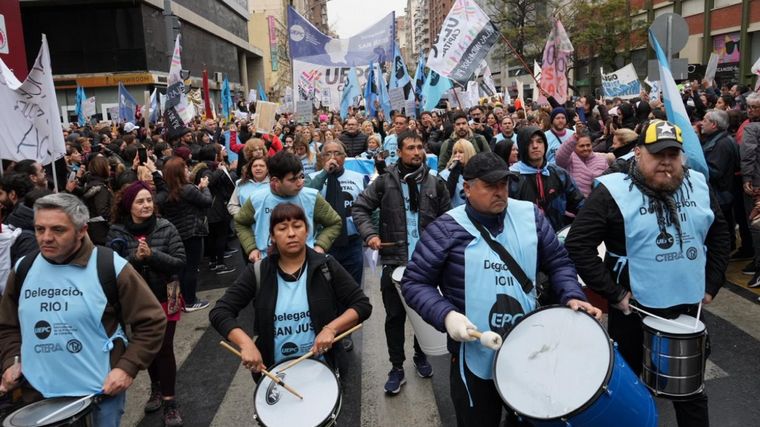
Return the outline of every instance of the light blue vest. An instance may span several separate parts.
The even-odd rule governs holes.
[[[546,157],[547,163],[556,163],[556,152],[559,148],[561,144],[570,139],[575,133],[571,130],[566,128],[565,134],[561,139],[556,136],[555,133],[550,130],[545,132],[548,144],[548,148],[546,153]]]
[[[537,296],[535,286],[529,295],[524,292],[519,282],[508,269],[498,254],[491,249],[466,214],[464,205],[446,212],[474,238],[465,249],[465,314],[480,331],[494,331],[503,336],[510,331],[518,320],[535,309]],[[492,238],[506,248],[531,281],[535,283],[538,249],[538,240],[535,222],[534,205],[529,202],[509,199],[502,233]],[[483,379],[492,379],[492,369],[495,352],[483,346],[477,341],[463,343],[460,347],[460,371],[464,380],[462,359],[473,374]]]
[[[100,392],[105,379],[110,371],[110,353],[113,347],[113,340],[120,339],[128,342],[120,325],[112,337],[108,336],[102,323],[102,316],[108,301],[97,275],[97,247],[92,252],[86,268],[70,264],[60,265],[52,264],[41,256],[37,257],[28,272],[19,299],[18,313],[22,338],[21,353],[23,374],[27,381],[46,398],[65,396],[82,396]],[[117,277],[128,261],[114,254],[114,266]]]
[[[287,282],[277,273],[278,292],[275,309],[274,324],[275,331],[274,348],[275,363],[279,363],[285,359],[302,355],[309,352],[314,343],[315,335],[310,313],[307,292],[307,272],[303,272],[297,282]]]
[[[263,187],[269,187],[269,178],[262,182],[256,182],[252,180],[249,180],[242,184],[240,184],[240,180],[237,181],[239,205],[243,206],[248,199],[250,199],[254,192],[259,189]]]
[[[344,168],[344,172],[338,179],[342,190],[345,207],[347,213],[347,217],[342,219],[347,221],[346,226],[347,236],[353,236],[359,234],[350,214],[350,210],[354,202],[365,189],[365,176],[360,173],[350,170]],[[320,194],[326,198],[327,180],[321,189]],[[308,176],[313,179],[321,172],[314,172]]]
[[[495,143],[497,143],[503,141],[505,138],[504,134],[500,132],[495,137]],[[517,134],[513,132],[512,136],[510,138],[511,141],[516,144],[517,142]]]
[[[302,158],[300,158],[303,168],[304,174],[309,175],[307,174],[313,173],[316,169],[316,159],[312,162],[309,161],[308,156]]]
[[[397,137],[395,134],[387,135],[383,143],[383,150],[387,150],[389,153],[388,157],[385,158],[386,165],[390,166],[397,163],[398,157],[397,151],[398,147]]]
[[[407,242],[407,246],[408,260],[410,260],[420,236],[419,225],[419,212],[412,212],[410,208],[410,197],[408,184],[403,180],[401,184],[404,203],[404,207],[406,218]],[[420,200],[423,196],[423,194],[419,194]],[[419,190],[419,184],[417,184],[418,188]]]
[[[454,208],[463,205],[465,202],[465,196],[463,188],[464,180],[462,175],[460,174],[454,194],[451,200],[451,204],[452,208]],[[450,173],[450,169],[445,169],[438,174],[444,181],[448,180]]]
[[[316,235],[315,225],[313,219],[318,192],[314,189],[305,187],[295,196],[289,197],[285,197],[273,194],[268,186],[257,189],[251,196],[251,200],[255,213],[255,221],[252,227],[254,234],[256,246],[261,253],[262,258],[266,257],[266,249],[269,245],[270,235],[269,231],[271,211],[278,205],[282,203],[292,203],[298,205],[304,209],[309,229],[309,233],[306,244],[312,248],[314,245],[314,239]]]
[[[703,175],[691,169],[689,178],[693,191],[685,178],[679,190],[674,195],[684,240],[682,250],[679,244],[675,225],[668,224],[664,236],[660,232],[655,214],[648,212],[648,198],[641,193],[636,186],[631,187],[631,183],[626,174],[614,173],[597,178],[609,191],[618,207],[624,220],[627,256],[619,256],[610,252],[607,254],[619,258],[613,270],[619,276],[624,266],[628,265],[629,282],[634,298],[646,307],[665,308],[681,304],[695,304],[702,300],[705,290],[706,247],[704,241],[714,218],[710,205],[709,191]]]

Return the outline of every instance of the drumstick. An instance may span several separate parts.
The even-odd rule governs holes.
[[[678,326],[686,329],[690,329],[690,327],[689,326],[676,321],[664,318],[648,312],[634,305],[628,305],[632,308],[644,314],[658,319],[666,322],[673,325],[677,325]]]
[[[693,331],[697,331],[699,324],[700,320],[699,320],[701,312],[702,306],[702,302],[700,301],[697,312],[696,319],[693,329],[695,330]]]
[[[402,246],[406,242],[402,241],[398,241],[394,242],[381,242],[380,245],[381,247],[385,247]]]
[[[468,329],[469,336],[479,339],[482,345],[493,350],[497,350],[501,347],[502,343],[502,337],[498,334],[494,332],[490,331],[481,332],[476,330]]]
[[[98,393],[94,393],[89,395],[88,395],[74,401],[53,412],[38,420],[36,424],[40,425],[44,424],[47,420],[51,419],[57,415],[93,397]]]
[[[274,375],[268,371],[262,368],[261,372],[272,380],[272,381],[281,386],[294,395],[303,401],[303,397],[299,393],[289,386],[280,378]],[[236,349],[224,341],[220,341],[220,345],[232,353],[242,358],[241,353]]]
[[[311,357],[315,354],[311,351],[294,360],[287,365],[281,369],[276,372],[280,373],[290,368],[306,359]],[[334,338],[333,343],[335,343],[341,340],[350,334],[361,328],[363,324],[360,323],[346,331],[342,333]]]

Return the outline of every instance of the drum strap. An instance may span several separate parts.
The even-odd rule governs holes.
[[[477,221],[470,213],[466,213],[469,219],[480,233],[482,237],[492,250],[498,254],[503,262],[505,263],[513,275],[521,285],[522,289],[525,294],[530,294],[534,287],[534,285],[524,271],[509,253],[504,246],[494,240],[484,226]]]

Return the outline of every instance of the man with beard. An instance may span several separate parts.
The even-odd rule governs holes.
[[[563,143],[570,140],[574,134],[573,130],[567,129],[568,115],[567,111],[561,107],[557,107],[552,110],[550,117],[551,126],[549,130],[546,134],[546,138],[548,143],[548,148],[546,154],[547,163],[555,164],[555,156],[556,152]]]
[[[620,353],[637,374],[642,371],[643,347],[642,319],[637,315],[630,315],[633,302],[648,312],[667,318],[674,318],[682,314],[697,316],[699,302],[709,305],[723,284],[729,256],[728,229],[716,197],[709,189],[705,178],[701,173],[683,168],[681,129],[668,122],[654,119],[648,126],[634,151],[635,158],[627,172],[616,172],[598,178],[599,185],[591,194],[576,218],[565,244],[580,276],[589,287],[606,298],[612,307],[609,313],[608,328],[611,338],[617,342]],[[682,401],[673,401],[679,427],[709,426],[707,395],[702,392]],[[607,252],[604,262],[598,258],[597,247],[602,241],[606,244]]]
[[[552,290],[561,303],[575,310],[583,310],[600,319],[601,311],[589,304],[578,282],[574,267],[548,221],[532,203],[509,198],[508,180],[515,175],[508,170],[506,162],[494,153],[480,153],[470,159],[463,171],[466,203],[447,212],[431,224],[423,234],[405,273],[401,289],[407,304],[438,330],[448,332],[448,348],[451,353],[450,388],[458,426],[501,426],[503,403],[494,385],[492,368],[495,353],[472,338],[466,330],[492,331],[503,335],[513,327],[514,321],[506,324],[494,319],[517,319],[537,308],[536,274],[539,269],[549,274]],[[521,282],[521,276],[494,247],[506,251],[528,280]],[[523,426],[511,412],[507,417],[506,427]],[[484,265],[505,265],[510,268],[484,268]],[[503,280],[516,286],[493,286]],[[488,233],[491,243],[482,237],[484,232]]]
[[[465,113],[461,112],[454,112],[451,117],[454,127],[454,131],[446,141],[442,145],[439,156],[438,171],[442,171],[446,166],[451,157],[453,146],[459,139],[466,139],[472,143],[477,153],[482,152],[490,152],[491,148],[487,141],[483,136],[472,131],[468,122]]]
[[[390,362],[392,367],[385,385],[386,394],[398,394],[405,381],[403,365],[405,360],[404,344],[405,338],[404,328],[406,315],[401,299],[391,279],[394,269],[406,265],[412,254],[420,235],[427,225],[451,208],[449,193],[444,182],[432,175],[425,163],[425,153],[420,136],[412,131],[398,133],[398,162],[388,167],[388,171],[374,180],[354,202],[351,211],[354,223],[363,239],[371,249],[379,250],[382,261],[381,292],[386,313],[385,330]],[[414,342],[415,355],[413,359],[418,375],[424,378],[433,376],[433,370],[415,337]],[[373,222],[372,216],[376,209],[380,209],[379,228]]]

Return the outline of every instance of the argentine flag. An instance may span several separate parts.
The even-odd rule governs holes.
[[[665,106],[668,120],[682,129],[683,147],[689,168],[698,171],[704,175],[706,179],[709,179],[709,173],[699,139],[691,124],[683,102],[669,67],[666,56],[653,32],[649,30],[649,37],[656,54],[659,65],[660,80],[662,95],[662,100]]]
[[[346,83],[344,86],[342,94],[340,110],[341,119],[345,120],[348,114],[348,108],[354,104],[355,98],[361,95],[361,92],[356,73],[356,70],[353,66],[348,73]]]

